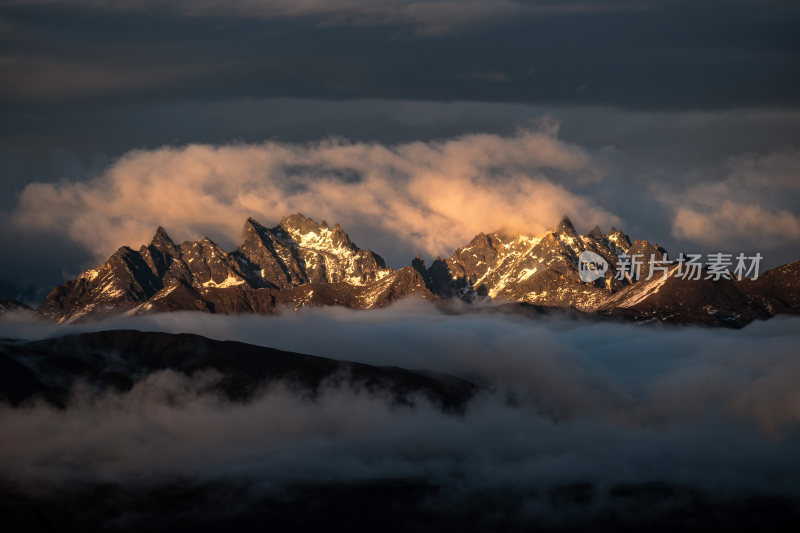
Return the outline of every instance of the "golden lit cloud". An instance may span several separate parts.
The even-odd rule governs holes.
[[[522,131],[513,136],[469,135],[443,141],[388,145],[331,140],[308,144],[270,142],[256,145],[192,145],[126,153],[101,175],[87,182],[33,183],[24,188],[14,220],[31,228],[61,233],[101,258],[122,244],[137,245],[147,241],[157,225],[163,225],[178,238],[198,238],[206,234],[230,244],[236,243],[244,221],[249,215],[272,226],[283,216],[298,211],[314,218],[341,223],[359,245],[385,253],[395,246],[432,255],[447,254],[480,232],[506,228],[538,233],[550,228],[566,213],[580,226],[617,224],[619,219],[567,187],[603,177],[601,168],[586,152],[557,138],[555,126],[538,131]]]

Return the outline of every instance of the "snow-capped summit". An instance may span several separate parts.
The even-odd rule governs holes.
[[[475,294],[488,296],[492,298],[550,306],[570,306],[583,310],[593,310],[615,291],[632,282],[630,279],[616,279],[619,256],[631,247],[627,237],[615,231],[605,236],[597,226],[587,235],[580,235],[566,215],[551,231],[541,235],[496,233],[476,235],[469,244],[456,250],[446,262],[451,282],[447,289],[433,288],[444,293],[468,285]],[[586,250],[596,253],[610,265],[604,276],[592,284],[583,283],[578,272],[578,256]],[[662,254],[646,241],[641,241],[642,249]],[[626,247],[616,246],[616,239]]]
[[[150,243],[137,251],[123,246],[104,263],[83,273],[76,279],[54,289],[39,307],[39,314],[59,320],[73,320],[110,309],[138,312],[154,309],[170,310],[184,308],[214,311],[216,306],[237,309],[230,301],[213,301],[221,289],[238,289],[241,297],[252,300],[254,291],[261,289],[282,290],[321,284],[341,284],[368,289],[370,285],[385,279],[384,290],[398,281],[398,273],[386,267],[384,260],[372,251],[359,249],[338,224],[332,228],[297,213],[282,219],[279,225],[269,229],[251,217],[244,224],[239,247],[229,254],[207,237],[195,242],[188,241],[176,246],[163,227],[158,227]],[[250,303],[256,308],[273,309],[277,301],[273,294],[267,303]],[[383,302],[379,296],[372,298],[363,295],[362,301]],[[300,298],[312,298],[313,289],[308,289]],[[407,289],[413,293],[417,285],[406,281]],[[399,292],[390,294],[390,299],[400,296]],[[426,290],[424,281],[420,278],[420,286]]]
[[[702,323],[740,326],[756,318],[800,311],[800,261],[765,273],[757,281],[711,280],[686,280],[676,276],[677,265],[669,262],[664,249],[648,240],[634,240],[613,226],[606,234],[596,225],[586,236],[579,233],[567,216],[545,234],[500,232],[480,233],[446,259],[437,257],[428,268],[418,255],[407,267],[397,270],[387,267],[379,254],[359,248],[337,223],[332,227],[295,212],[270,228],[249,217],[244,224],[238,249],[228,253],[209,238],[176,244],[160,226],[149,244],[135,250],[123,245],[103,263],[54,289],[38,307],[37,314],[60,321],[76,321],[108,311],[136,312],[190,310],[220,313],[273,313],[278,306],[341,305],[357,309],[371,309],[414,294],[425,299],[457,298],[470,302],[484,300],[545,309],[567,308],[599,317],[619,317],[638,320]],[[588,282],[580,277],[579,262],[585,251],[608,265],[599,278]],[[661,271],[648,280],[652,259],[670,274],[663,280]],[[635,259],[638,269],[625,265]]]
[[[251,218],[246,222],[242,235],[242,242],[235,255],[240,263],[250,274],[252,283],[257,286],[284,288],[311,282],[345,282],[359,286],[380,279],[391,271],[380,256],[369,250],[360,250],[338,224],[331,228],[319,225],[313,220],[297,213],[281,220],[277,227],[267,228]]]

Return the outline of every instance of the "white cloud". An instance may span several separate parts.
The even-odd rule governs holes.
[[[334,140],[305,144],[272,142],[256,145],[194,145],[128,152],[96,179],[84,182],[32,183],[23,190],[14,220],[27,227],[59,233],[92,251],[99,260],[122,244],[139,245],[151,237],[157,225],[162,225],[178,237],[199,238],[206,233],[228,245],[237,242],[244,220],[250,215],[266,224],[275,224],[282,216],[298,211],[318,219],[341,223],[358,244],[381,253],[397,248],[403,253],[449,254],[481,231],[492,231],[505,227],[537,233],[551,228],[565,213],[581,226],[618,223],[618,218],[565,187],[602,178],[601,165],[580,148],[558,140],[554,124],[539,131],[521,131],[512,137],[476,134],[436,142],[414,142],[392,146]]]
[[[706,245],[758,247],[770,248],[800,241],[800,151],[783,150],[764,155],[744,154],[726,159],[718,168],[694,172],[690,177],[689,184],[677,192],[670,191],[663,187],[657,188],[662,201],[674,208],[672,232],[675,237]]]
[[[562,322],[491,314],[444,315],[429,304],[408,302],[369,313],[334,308],[308,309],[270,317],[174,313],[137,317],[115,317],[104,322],[65,326],[7,318],[0,320],[0,337],[34,337],[113,328],[198,333],[220,339],[232,339],[342,359],[447,372],[487,384],[494,390],[471,405],[463,417],[447,415],[424,403],[415,410],[392,408],[378,398],[345,389],[324,389],[318,402],[309,402],[278,385],[249,402],[231,404],[208,392],[208,375],[183,376],[168,372],[151,374],[125,394],[78,396],[65,411],[40,405],[14,409],[0,404],[0,417],[5,433],[0,445],[0,471],[5,479],[56,483],[84,479],[106,481],[176,478],[202,479],[254,477],[264,483],[402,478],[431,478],[463,489],[546,488],[580,481],[605,485],[657,480],[709,490],[797,494],[800,489],[797,448],[800,408],[797,318],[786,318],[756,323],[742,330],[650,328],[629,324]],[[503,401],[511,391],[517,400],[514,406]]]

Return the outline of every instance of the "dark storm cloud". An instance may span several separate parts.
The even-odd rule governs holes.
[[[23,2],[3,8],[2,70],[5,80],[0,96],[5,103],[61,102],[66,100],[212,98],[287,96],[351,98],[355,97],[442,100],[458,99],[552,103],[609,104],[627,107],[684,108],[797,104],[800,73],[797,63],[799,7],[791,2],[627,2],[604,4],[537,2],[490,2],[480,0],[468,2],[132,2],[141,9],[92,8],[94,2]]]
[[[220,339],[235,339],[344,359],[449,372],[484,383],[496,391],[475,399],[464,416],[448,416],[423,402],[415,409],[391,408],[383,399],[332,386],[314,404],[277,385],[247,404],[232,404],[202,391],[212,375],[191,378],[167,372],[150,375],[128,393],[99,398],[78,395],[65,413],[42,405],[0,409],[6,436],[0,445],[2,475],[34,490],[35,482],[59,483],[68,481],[154,483],[172,479],[207,481],[252,479],[260,490],[272,490],[296,482],[350,482],[392,478],[431,479],[455,491],[545,490],[570,483],[592,483],[604,490],[617,484],[659,481],[712,491],[717,495],[768,494],[796,495],[800,490],[797,450],[800,437],[796,383],[800,376],[795,319],[776,319],[737,331],[530,320],[512,316],[442,315],[425,303],[406,303],[370,313],[336,309],[307,309],[277,317],[230,317],[182,313],[113,319],[94,324],[57,326],[10,315],[0,320],[0,336],[31,337],[110,328],[196,332]],[[517,404],[506,403],[509,390],[516,394]]]
[[[637,5],[637,1],[605,2],[584,2],[572,0],[345,0],[162,0],[116,0],[112,2],[93,0],[8,0],[14,5],[54,5],[86,6],[97,10],[134,12],[140,11],[189,17],[224,16],[261,18],[266,20],[275,19],[305,18],[324,25],[341,26],[381,26],[401,24],[408,25],[423,33],[434,34],[449,32],[467,26],[487,23],[523,14],[590,13],[628,11],[648,7]]]

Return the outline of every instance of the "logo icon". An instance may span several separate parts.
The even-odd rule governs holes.
[[[578,255],[578,270],[580,278],[583,282],[592,282],[604,276],[608,268],[608,264],[604,258],[598,254],[589,250],[585,250]]]

